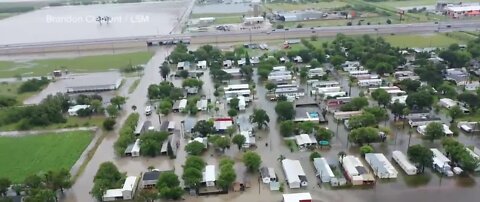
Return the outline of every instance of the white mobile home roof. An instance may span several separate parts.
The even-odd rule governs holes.
[[[301,182],[299,176],[305,176],[304,170],[303,169],[300,163],[300,161],[296,160],[289,159],[285,159],[283,160],[282,161],[282,166],[284,170],[286,177],[286,178],[290,185],[296,184],[296,183],[300,184]]]
[[[314,158],[313,161],[314,166],[317,172],[317,175],[321,177],[322,182],[329,182],[330,180],[330,178],[334,178],[335,176],[328,163],[326,159],[322,157],[323,158]]]
[[[392,153],[392,157],[408,175],[414,175],[417,173],[417,169],[416,166],[413,165],[401,151],[393,151]]]
[[[343,161],[342,163],[343,167],[347,174],[351,178],[354,176],[359,176],[360,174],[356,167],[359,166],[363,166],[358,158],[353,156],[348,155],[344,157],[343,156]]]
[[[229,85],[225,87],[224,88],[225,91],[240,90],[249,90],[249,84],[231,84],[233,85]]]
[[[179,105],[179,109],[184,109],[187,105],[187,99],[182,99],[181,101],[180,99]]]
[[[115,199],[113,198],[118,198],[122,197],[123,199],[123,195],[122,191],[124,190],[120,189],[108,189],[103,196],[103,200],[106,201],[110,201]]]
[[[311,144],[315,143],[315,141],[312,141],[312,140],[309,136],[308,134],[303,134],[295,136],[296,140],[296,141],[298,145]]]
[[[310,193],[293,193],[291,194],[283,194],[283,202],[296,202],[307,201],[312,200]]]
[[[122,190],[126,191],[124,190],[133,191],[135,189],[135,185],[136,183],[137,177],[133,176],[128,176],[126,179]]]
[[[215,167],[214,165],[208,165],[205,167],[205,171],[203,177],[203,181],[206,182],[211,182],[216,180]]]
[[[478,154],[471,150],[470,148],[466,147],[466,149],[473,158],[478,159],[480,158]],[[476,149],[477,150],[479,149],[475,147],[474,146],[474,151]]]
[[[445,163],[449,163],[450,161],[446,156],[437,149],[435,148],[431,148],[430,150],[432,151],[434,156],[433,158],[441,162]]]
[[[134,153],[139,153],[140,151],[140,139],[137,139],[135,142],[131,151],[132,155]]]
[[[365,156],[366,161],[367,161],[375,174],[380,178],[397,178],[398,173],[397,171],[384,155],[380,153],[369,153],[365,154]]]
[[[312,82],[311,86],[314,87],[331,87],[338,86],[341,84],[337,81],[316,81]]]
[[[439,101],[442,106],[447,107],[447,108],[452,107],[457,105],[457,102],[449,98],[441,98]]]

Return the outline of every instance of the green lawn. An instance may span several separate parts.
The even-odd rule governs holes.
[[[305,27],[313,27],[338,26],[346,26],[348,22],[352,22],[353,25],[357,25],[360,19],[361,20],[362,20],[361,24],[363,25],[367,25],[368,21],[370,24],[387,24],[385,23],[389,18],[393,24],[398,23],[398,19],[394,17],[385,17],[382,16],[378,17],[373,17],[350,20],[352,19],[342,19],[320,20],[304,21],[300,22],[287,22],[279,23],[277,24],[282,24],[286,27],[295,28],[298,24],[302,24],[304,28]]]
[[[63,168],[70,169],[93,138],[92,132],[80,131],[57,134],[50,134],[36,135],[21,137],[0,137],[0,162],[2,162],[0,168],[0,177],[7,177],[15,183],[22,182],[25,177],[32,174]]]
[[[59,129],[68,128],[87,127],[94,127],[92,126],[102,127],[102,124],[105,118],[104,116],[81,117],[71,116],[73,117],[71,117],[69,116],[66,123],[53,124],[48,126],[40,127],[35,127],[31,129],[34,130],[46,130]],[[12,131],[17,130],[17,124],[8,124],[10,125],[6,125],[0,126],[0,131]]]
[[[228,17],[218,17],[215,19],[215,23],[213,24],[237,24],[242,22],[242,17],[240,16],[230,16]]]
[[[3,95],[11,97],[15,97],[18,103],[18,104],[22,104],[24,100],[25,100],[36,93],[37,92],[31,92],[18,94],[17,91],[20,86],[23,83],[21,82],[13,82],[11,83],[3,82],[1,83],[0,84],[0,95]]]
[[[302,4],[304,3],[270,3],[265,6],[268,10],[270,9],[274,11],[279,10],[288,11],[295,10],[316,9],[330,9],[342,7],[347,5],[347,3],[340,1],[334,1],[330,2],[309,3]]]
[[[121,69],[131,64],[133,65],[144,64],[150,60],[154,53],[145,51],[145,52],[126,53],[122,54],[89,56],[73,58],[52,59],[38,60],[34,60],[26,62],[19,62],[11,63],[13,62],[0,61],[0,77],[13,77],[17,75],[28,76],[43,76],[52,72],[53,70],[65,68],[72,72],[99,72],[114,69]]]
[[[426,34],[424,35],[418,34],[414,35],[400,35],[388,36],[384,36],[384,39],[388,42],[393,46],[404,47],[446,47],[453,43],[465,44],[466,41],[456,39],[456,38],[449,37],[444,34]]]
[[[380,2],[376,3],[378,4],[394,8],[403,7],[419,6],[432,5],[437,5],[435,4],[439,1],[437,0],[400,0],[402,1],[396,0],[389,0],[391,1]],[[449,1],[444,1],[450,3],[469,2],[476,2],[479,0],[447,0]]]

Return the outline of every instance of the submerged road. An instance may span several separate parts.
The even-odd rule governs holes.
[[[158,42],[163,40],[184,39],[188,39],[193,43],[198,44],[215,43],[278,40],[315,36],[334,36],[339,33],[350,35],[373,34],[381,35],[390,34],[423,33],[462,31],[471,31],[480,29],[480,20],[464,21],[439,22],[438,24],[432,22],[424,23],[403,24],[381,25],[343,26],[325,27],[297,28],[291,29],[271,30],[267,31],[253,30],[229,32],[212,32],[196,33],[176,34],[149,36],[143,36],[86,40],[45,42],[37,43],[0,45],[0,55],[4,55],[29,52],[49,52],[73,50],[126,48],[133,47],[145,46],[147,41]]]

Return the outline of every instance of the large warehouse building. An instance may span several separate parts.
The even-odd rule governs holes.
[[[80,75],[73,76],[69,78],[65,79],[65,84],[66,92],[69,93],[90,92],[101,91],[116,90],[120,85],[122,80],[120,73],[116,72],[107,72],[103,73],[99,73]]]

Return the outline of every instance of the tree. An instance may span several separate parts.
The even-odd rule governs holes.
[[[50,171],[45,174],[45,182],[46,186],[56,193],[59,189],[62,194],[64,191],[64,189],[68,189],[72,186],[71,175],[68,169],[62,168],[62,169],[55,171]]]
[[[335,55],[331,57],[330,58],[330,63],[336,67],[338,67],[346,61],[345,57],[344,57],[340,55]]]
[[[110,104],[112,105],[108,105],[106,109],[107,112],[110,117],[116,117],[119,113],[119,112],[118,108],[114,105]]]
[[[251,172],[258,170],[262,162],[261,157],[256,153],[252,151],[248,151],[244,153],[243,157],[243,161],[248,170]]]
[[[180,182],[177,175],[173,172],[166,172],[161,174],[157,182],[156,187],[159,192],[161,197],[167,199],[171,199],[176,200],[180,199],[183,193],[182,187],[181,189],[180,186]]]
[[[226,148],[230,147],[231,141],[230,143],[230,138],[223,136],[219,136],[221,137],[216,138],[214,144],[216,147],[220,148],[224,152]]]
[[[388,114],[387,110],[384,109],[379,107],[368,107],[364,108],[364,113],[368,113],[374,115],[375,119],[377,123],[382,121],[384,120],[388,120]]]
[[[226,158],[221,160],[219,165],[220,169],[220,173],[218,177],[218,185],[224,189],[228,189],[232,184],[235,180],[237,176],[236,177],[236,173],[233,167],[234,163],[231,159]]]
[[[407,79],[401,80],[399,84],[402,89],[408,92],[413,92],[417,91],[420,86],[421,86],[421,82],[417,80]]]
[[[347,129],[355,129],[363,127],[368,127],[366,126],[374,127],[377,123],[376,117],[372,114],[368,112],[363,112],[362,114],[353,116],[349,119],[348,124],[349,128]]]
[[[315,136],[317,141],[330,141],[333,136],[333,132],[330,130],[324,127],[321,127],[316,131]]]
[[[464,115],[463,111],[460,107],[460,105],[459,107],[458,105],[453,107],[448,110],[448,114],[452,119],[451,123],[455,122],[456,119]]]
[[[254,114],[250,115],[249,120],[251,123],[256,123],[259,130],[263,128],[263,126],[268,127],[268,124],[270,121],[269,117],[265,110],[261,109],[254,109],[253,113]]]
[[[184,167],[183,165],[184,171],[182,177],[184,181],[185,186],[192,188],[198,187],[200,184],[202,180],[203,176],[202,171],[204,168],[206,164],[203,160],[202,158],[195,156],[189,156],[186,161]]]
[[[182,87],[196,87],[200,89],[202,88],[203,82],[203,81],[193,78],[188,78],[190,79],[185,79],[182,84]]]
[[[271,82],[267,82],[265,85],[265,88],[269,91],[271,91],[276,88],[276,84]]]
[[[232,142],[237,145],[239,150],[242,148],[243,144],[245,144],[246,140],[246,138],[242,135],[238,134],[236,135],[232,138]]]
[[[141,136],[140,153],[147,156],[154,157],[160,154],[163,143],[168,137],[169,136],[168,132],[157,132],[151,131],[153,132],[148,132],[144,134]]]
[[[168,75],[170,72],[170,67],[169,67],[167,62],[164,62],[160,67],[160,72],[162,76],[163,79],[166,80]]]
[[[414,163],[418,164],[421,168],[421,172],[423,173],[426,166],[429,166],[433,164],[433,152],[428,148],[422,145],[413,145],[408,148],[407,153],[408,158]]]
[[[157,199],[159,195],[158,190],[154,189],[141,189],[138,193],[137,197],[135,199],[136,202],[153,202]]]
[[[94,177],[94,185],[92,188],[91,192],[90,192],[92,196],[94,196],[97,200],[102,201],[102,198],[106,190],[111,188],[120,184],[122,179],[125,176],[119,172],[117,167],[111,162],[106,162],[102,163],[97,171],[96,175]]]
[[[447,82],[444,82],[443,84],[439,86],[436,90],[446,97],[448,98],[455,99],[455,98],[457,95],[458,94],[455,87],[451,85]]]
[[[161,114],[166,115],[168,115],[172,109],[173,106],[171,101],[167,100],[162,100],[159,105],[159,108],[158,108]]]
[[[0,195],[5,197],[6,195],[6,193],[11,184],[11,182],[8,178],[2,177],[4,178],[0,178]]]
[[[287,101],[281,101],[279,102],[278,102],[275,108],[276,113],[277,113],[280,120],[289,120],[293,119],[295,115],[295,111],[294,107],[292,103]]]
[[[3,95],[0,95],[0,107],[8,107],[13,106],[17,104],[17,101],[15,97]]]
[[[103,123],[103,128],[108,131],[114,130],[113,129],[116,123],[115,119],[114,119],[110,117],[106,119],[105,119]]]
[[[445,134],[444,132],[442,123],[434,122],[428,124],[425,130],[425,137],[431,141],[432,142],[436,139],[438,139],[444,136]]]
[[[316,151],[315,151],[311,153],[309,157],[310,161],[312,161],[316,158],[321,158],[322,157],[320,153]]]
[[[280,132],[282,136],[287,137],[292,136],[295,129],[295,124],[294,122],[290,120],[285,120],[287,121],[282,121],[280,124]]]
[[[385,90],[380,88],[375,90],[371,93],[373,99],[376,101],[377,101],[378,105],[383,105],[385,107],[389,104],[391,100],[391,95]]]
[[[368,153],[372,153],[374,152],[374,148],[372,146],[368,145],[362,145],[364,146],[360,147],[360,152],[362,156],[366,156],[364,155]]]
[[[377,129],[370,127],[363,127],[361,128],[355,129],[350,132],[348,137],[350,141],[360,145],[373,143],[379,140],[379,134],[378,136],[379,131]]]
[[[110,101],[112,105],[116,105],[118,109],[121,109],[121,106],[126,103],[126,98],[121,96],[116,96],[112,98],[111,97]]]
[[[29,175],[24,179],[23,183],[25,186],[26,187],[30,189],[35,189],[40,188],[40,187],[42,183],[42,179],[37,175]]]
[[[433,96],[427,92],[416,92],[409,94],[409,95],[406,100],[406,103],[409,108],[412,109],[416,107],[422,109],[431,107],[433,103]]]
[[[355,97],[348,103],[341,106],[341,110],[344,111],[357,111],[363,108],[364,107],[368,106],[368,99],[364,97]]]
[[[239,103],[239,99],[237,98],[233,98],[229,101],[229,105],[231,109],[238,109]]]
[[[405,104],[401,103],[397,100],[391,105],[390,104],[390,109],[393,115],[394,115],[394,116],[395,121],[396,119],[403,115],[403,111],[407,106]]]
[[[90,102],[90,110],[91,108],[93,112],[98,114],[102,114],[104,113],[104,109],[102,105],[102,102],[99,100],[95,99]]]
[[[30,191],[29,196],[28,195],[25,199],[25,202],[40,202],[38,201],[47,202],[56,202],[57,200],[56,193],[48,189],[35,189]]]
[[[238,115],[238,111],[235,109],[229,109],[228,112],[228,116],[233,118],[234,117]]]
[[[215,130],[213,122],[204,120],[199,120],[195,125],[193,129],[193,131],[200,133],[202,137],[204,137],[208,134],[215,132]]]
[[[480,100],[479,96],[472,93],[467,92],[465,93],[459,94],[457,97],[459,101],[466,103],[472,110],[473,111],[475,112],[480,105]]]

